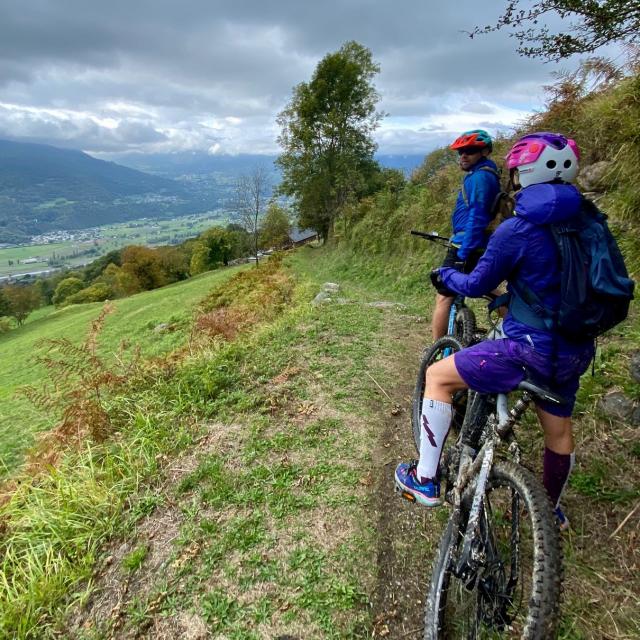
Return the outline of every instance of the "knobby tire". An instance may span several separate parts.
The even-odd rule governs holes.
[[[475,316],[472,310],[466,306],[461,306],[457,311],[454,323],[454,336],[463,346],[467,346],[474,340],[477,329]]]

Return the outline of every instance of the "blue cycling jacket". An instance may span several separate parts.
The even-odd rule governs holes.
[[[562,183],[547,183],[528,186],[517,193],[515,200],[515,216],[503,222],[491,237],[485,252],[469,276],[450,268],[444,268],[439,271],[446,287],[455,292],[470,297],[479,297],[492,291],[505,279],[508,284],[508,290],[522,282],[539,296],[544,305],[554,311],[558,309],[560,298],[559,252],[548,224],[569,219],[579,214],[581,207],[581,196],[577,189],[571,185]],[[541,353],[562,355],[579,354],[592,347],[591,341],[580,344],[567,342],[553,330],[535,328],[515,319],[509,312],[504,321],[503,329],[509,338],[529,344]]]
[[[454,245],[458,246],[458,257],[464,261],[472,251],[485,248],[488,240],[486,229],[491,221],[491,208],[496,196],[500,190],[499,178],[492,171],[480,170],[484,167],[489,167],[497,171],[497,166],[493,161],[487,158],[482,158],[467,173],[463,179],[464,188],[467,195],[468,206],[465,202],[461,189],[451,218],[453,233],[451,240]]]

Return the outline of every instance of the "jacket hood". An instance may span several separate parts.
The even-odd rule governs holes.
[[[524,188],[515,195],[515,211],[517,215],[534,224],[541,225],[565,221],[576,216],[580,212],[582,199],[580,192],[572,184],[560,183],[543,183],[529,186]]]

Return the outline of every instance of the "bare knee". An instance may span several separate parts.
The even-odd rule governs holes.
[[[460,389],[466,388],[466,384],[461,378],[456,369],[453,356],[450,356],[428,367],[425,373],[425,396],[434,399],[446,402],[450,402],[451,396],[454,392]]]
[[[444,296],[438,293],[437,292],[435,301],[436,309],[441,311],[445,311],[448,313],[450,309],[453,302],[453,298],[449,296]]]

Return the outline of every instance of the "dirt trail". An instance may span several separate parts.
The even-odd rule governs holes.
[[[410,432],[411,399],[419,359],[429,331],[426,322],[418,322],[412,318],[389,312],[385,314],[386,335],[403,348],[398,357],[387,363],[394,375],[396,385],[386,391],[398,408],[387,411],[374,458],[377,464],[377,482],[375,500],[378,534],[378,571],[377,586],[373,596],[374,636],[393,639],[421,637],[425,591],[430,575],[434,549],[438,542],[442,526],[438,521],[438,514],[408,503],[400,498],[393,490],[395,468],[398,462],[417,457]]]

